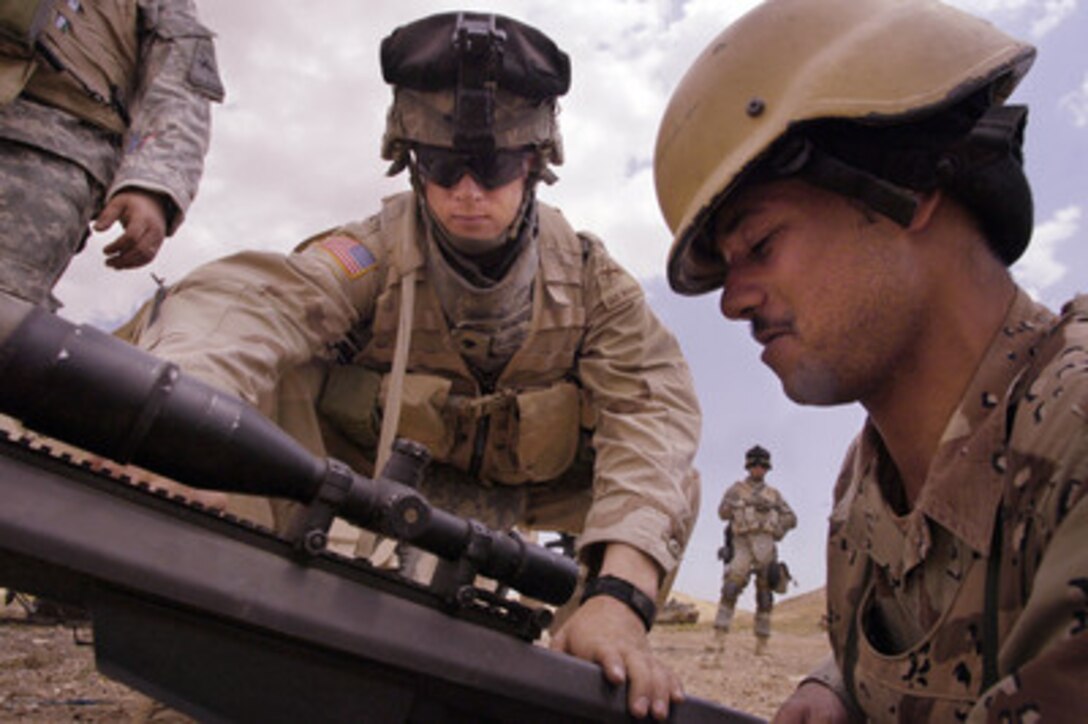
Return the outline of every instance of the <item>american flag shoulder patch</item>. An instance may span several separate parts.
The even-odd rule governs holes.
[[[374,268],[376,261],[370,250],[360,242],[350,237],[342,235],[334,235],[324,239],[319,242],[320,247],[330,254],[333,258],[344,271],[349,279],[355,279],[361,277]]]

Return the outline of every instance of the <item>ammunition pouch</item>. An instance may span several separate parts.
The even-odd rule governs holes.
[[[544,388],[521,391],[506,390],[477,398],[451,394],[452,380],[437,375],[410,373],[405,375],[397,435],[426,445],[435,460],[467,471],[479,426],[488,418],[487,441],[481,474],[482,480],[504,484],[540,483],[556,479],[572,465],[578,452],[581,427],[580,389],[574,383],[562,381]],[[351,441],[367,452],[376,449],[381,423],[381,406],[388,380],[386,375],[359,365],[337,365],[330,370],[318,403],[318,411]]]
[[[37,0],[33,2],[16,2],[12,1],[0,3],[0,44],[3,48],[2,54],[6,55],[9,50],[19,53],[25,58],[29,58],[33,52],[37,40],[48,20],[50,12],[54,4],[53,0]]]
[[[769,587],[774,593],[783,594],[787,593],[788,585],[792,578],[787,563],[776,561],[768,564],[766,575]]]
[[[570,382],[559,382],[549,387],[517,393],[510,398],[511,403],[503,413],[492,418],[500,425],[492,429],[489,444],[492,453],[488,475],[498,482],[508,484],[544,482],[557,477],[573,463],[578,450],[580,423],[579,387]]]
[[[404,376],[399,423],[396,434],[426,445],[435,460],[444,462],[448,460],[454,447],[456,429],[460,422],[455,409],[449,404],[452,381],[447,378],[429,374],[409,373]],[[386,376],[382,383],[382,400],[390,379]]]
[[[5,105],[20,95],[38,66],[34,51],[39,36],[47,20],[52,3],[46,0],[36,2],[0,2],[0,105]]]
[[[317,404],[318,411],[342,433],[361,448],[368,451],[375,451],[380,435],[380,392],[382,384],[382,374],[357,365],[335,365],[329,370]]]

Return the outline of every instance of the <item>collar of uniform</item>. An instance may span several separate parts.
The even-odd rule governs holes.
[[[872,422],[867,420],[858,441],[852,467],[855,481],[843,533],[856,549],[865,551],[876,564],[885,569],[892,582],[901,581],[907,573],[922,561],[931,544],[931,538],[926,517],[917,509],[903,515],[898,514],[883,492],[899,485],[898,478],[881,438]]]
[[[930,472],[916,507],[980,553],[988,554],[993,532],[996,510],[1002,496],[1007,465],[1006,450],[1006,417],[1015,380],[1030,362],[1030,350],[1046,331],[1053,316],[1046,308],[1032,301],[1024,291],[1018,288],[1001,329],[997,332],[957,408],[951,417],[930,467]]]
[[[854,467],[856,479],[855,495],[844,534],[894,578],[902,578],[925,558],[932,543],[930,521],[942,526],[982,555],[988,554],[996,511],[1002,497],[1005,466],[1005,423],[1010,394],[1017,377],[1029,362],[1029,350],[1045,331],[1052,314],[1018,289],[1001,329],[997,332],[957,409],[950,418],[919,499],[911,511],[903,515],[896,513],[883,491],[901,485],[877,430],[868,420],[858,441]]]

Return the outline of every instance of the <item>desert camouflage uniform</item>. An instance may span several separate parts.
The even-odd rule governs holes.
[[[745,588],[751,576],[755,575],[757,608],[754,624],[755,635],[764,639],[770,636],[770,622],[774,593],[770,574],[771,566],[777,563],[776,542],[781,540],[787,532],[796,526],[796,516],[777,489],[760,480],[750,477],[737,481],[724,494],[718,509],[719,517],[730,525],[732,533],[733,556],[724,568],[722,592],[715,623],[717,629],[725,631],[729,630],[737,599]]]
[[[522,526],[579,532],[578,549],[613,541],[628,543],[653,558],[667,574],[675,570],[698,511],[698,477],[692,465],[700,428],[700,414],[689,371],[675,340],[652,313],[637,282],[610,258],[601,243],[588,235],[576,235],[558,211],[538,202],[539,230],[531,245],[531,287],[523,335],[479,335],[467,319],[449,323],[435,281],[414,193],[387,198],[380,215],[317,237],[289,256],[248,252],[202,267],[172,288],[149,326],[151,307],[121,334],[135,337],[140,345],[213,384],[250,400],[315,452],[331,454],[368,474],[379,423],[374,418],[381,375],[389,371],[399,312],[401,280],[410,269],[420,270],[399,434],[427,443],[435,459],[422,491],[438,504],[496,527]],[[467,366],[473,348],[503,345],[509,360],[489,390],[483,389]],[[353,339],[350,365],[336,363],[346,337]]]
[[[849,452],[835,492],[828,548],[828,614],[834,659],[815,674],[875,721],[1087,721],[1088,713],[1084,684],[1088,679],[1088,460],[1088,296],[1066,305],[1060,320],[1020,292],[946,430],[918,502],[908,512],[877,431],[868,424]]]
[[[55,72],[45,60],[22,57],[8,46],[0,46],[0,138],[0,288],[36,303],[57,306],[49,293],[87,237],[89,223],[107,201],[122,190],[136,188],[164,195],[168,199],[167,234],[176,232],[196,192],[210,138],[210,100],[222,100],[223,92],[216,65],[211,33],[198,22],[193,0],[97,0],[94,6],[58,1],[55,18],[79,28],[93,7],[109,7],[115,18],[131,18],[135,25],[114,48],[101,51],[121,57],[117,67],[128,69],[130,94],[121,89],[128,119],[105,103],[96,108],[69,74]],[[73,108],[57,107],[66,98],[72,101]]]

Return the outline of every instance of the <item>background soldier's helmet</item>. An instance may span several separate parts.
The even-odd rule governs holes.
[[[759,465],[767,469],[771,469],[771,455],[768,450],[758,445],[751,447],[746,453],[745,458],[745,468],[748,469],[756,465]]]
[[[562,164],[562,144],[557,121],[557,99],[570,88],[570,58],[539,30],[501,15],[457,12],[436,14],[398,28],[381,42],[382,77],[393,86],[394,95],[382,144],[382,158],[392,161],[390,176],[406,167],[410,150],[420,145],[450,149],[468,154],[483,154],[500,149],[535,148],[542,163]]]
[[[767,0],[722,32],[695,61],[673,94],[660,126],[655,153],[655,179],[659,204],[674,238],[668,261],[668,278],[675,292],[701,294],[721,286],[725,264],[711,244],[707,227],[717,210],[746,183],[791,175],[856,199],[903,225],[911,222],[917,201],[913,192],[942,188],[976,214],[996,253],[1007,265],[1020,256],[1030,238],[1032,223],[1031,193],[1023,175],[1021,149],[1026,108],[1001,105],[1034,60],[1034,49],[1002,33],[987,22],[933,0]]]

